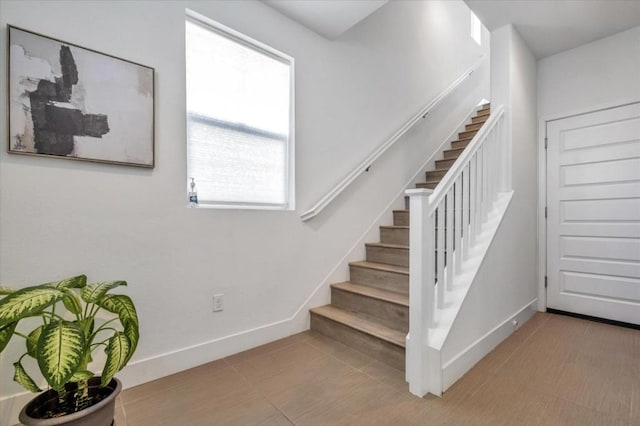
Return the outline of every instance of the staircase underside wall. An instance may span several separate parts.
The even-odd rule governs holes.
[[[500,81],[492,78],[492,100],[501,99],[505,101],[507,118],[510,122],[512,142],[512,182],[514,193],[512,202],[478,272],[456,319],[442,348],[442,366],[448,366],[457,360],[469,359],[469,351],[483,349],[475,354],[482,356],[517,328],[510,324],[511,319],[519,319],[519,325],[531,315],[528,308],[537,298],[537,202],[536,73],[536,60],[515,29],[510,25],[492,32],[492,74],[501,75]]]
[[[535,263],[535,240],[522,241],[516,236],[521,233],[522,224],[513,205],[507,211],[490,247],[464,301],[457,317],[442,348],[443,386],[445,390],[466,372],[470,368],[533,315],[536,306]],[[517,327],[510,322],[514,319],[518,321]]]

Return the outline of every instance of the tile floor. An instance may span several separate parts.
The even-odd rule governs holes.
[[[640,425],[640,331],[611,326],[558,315],[538,313],[479,363],[440,398],[430,396],[420,399],[409,394],[402,372],[386,366],[360,353],[311,331],[299,334],[202,366],[124,391],[118,399],[116,425],[144,426],[231,425],[581,425]]]

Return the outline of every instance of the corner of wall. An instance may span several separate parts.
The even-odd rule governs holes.
[[[511,322],[514,318],[520,323],[531,317],[537,308],[537,232],[537,117],[536,62],[530,50],[512,25],[507,25],[491,32],[491,95],[492,105],[504,105],[507,131],[511,138],[512,186],[514,193],[512,202],[488,251],[463,307],[443,347],[443,369],[445,388],[451,384],[513,331]]]

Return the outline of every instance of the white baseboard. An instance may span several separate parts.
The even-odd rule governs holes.
[[[443,365],[442,369],[443,383],[443,390],[445,391],[458,380],[485,356],[504,340],[533,316],[537,310],[537,299],[534,299],[504,321],[474,342],[468,347],[455,356],[455,357]],[[514,326],[513,320],[518,321]]]
[[[404,190],[420,179],[427,167],[432,164],[447,144],[454,140],[456,134],[464,129],[464,125],[476,111],[477,107],[474,107],[425,162],[402,190],[393,198],[354,244],[346,252],[336,265],[321,281],[297,310],[288,318],[269,324],[143,359],[132,361],[118,376],[125,389],[165,377],[276,340],[301,332],[309,329],[309,309],[330,302],[329,284],[345,279],[349,262],[362,258],[365,242],[375,239],[380,225],[389,222],[393,208],[404,204]],[[36,395],[24,392],[0,398],[0,425],[12,425],[18,422],[17,417],[23,406]]]
[[[117,376],[123,383],[123,388],[128,388],[173,374],[255,347],[308,329],[308,321],[295,321],[295,316],[284,320],[227,336],[144,359],[137,360],[131,363],[121,372]],[[23,392],[0,399],[0,425],[15,425],[18,421],[18,415],[23,406],[36,395],[28,392]]]

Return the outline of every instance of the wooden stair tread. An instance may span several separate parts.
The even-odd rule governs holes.
[[[395,244],[376,242],[368,242],[370,243],[365,243],[365,246],[376,247],[386,248],[401,249],[409,249],[409,246],[405,245]]]
[[[409,292],[409,197],[405,196],[405,210],[393,210],[393,225],[380,225],[380,242],[365,243],[367,260],[349,262],[350,281],[331,284],[332,304],[310,309],[310,326],[316,331],[349,346],[366,353],[379,361],[403,370],[406,364],[405,342],[408,328]],[[461,132],[457,134],[458,140],[452,141],[449,149],[444,150],[442,159],[435,161],[435,169],[426,171],[425,182],[417,182],[416,188],[435,188],[491,116],[490,103],[479,107]],[[446,250],[441,246],[436,255],[446,257]]]
[[[349,282],[343,282],[341,283],[337,283],[331,284],[331,287],[344,291],[387,302],[407,307],[409,306],[409,302],[408,295],[381,289],[380,288]]]
[[[464,150],[466,147],[462,148],[453,148],[445,150],[444,149],[444,153],[455,152],[459,154],[461,154]]]
[[[421,188],[435,185],[439,184],[441,180],[439,179],[437,180],[433,180],[421,182],[416,183],[416,187],[419,188]],[[442,170],[447,170],[448,172],[448,168],[446,169],[439,169]]]
[[[457,159],[443,159],[441,160],[436,160],[435,162],[436,166],[436,170],[441,170],[448,169],[454,164]]]
[[[435,170],[430,170],[426,171],[427,174],[432,173],[432,174],[435,173],[442,174],[440,175],[444,176],[445,172],[444,170],[437,170],[433,169]]]
[[[409,273],[409,268],[401,266],[382,263],[365,261],[358,261],[354,262],[350,262],[349,265],[352,266],[360,267],[379,270],[384,271],[391,272],[408,275]]]
[[[483,123],[487,121],[490,116],[491,115],[477,115],[471,118],[476,121],[472,121],[472,124],[479,123]]]
[[[364,333],[385,341],[405,349],[405,342],[406,334],[374,322],[354,313],[337,308],[331,305],[322,306],[310,309],[311,313],[318,315],[347,326]]]
[[[470,139],[468,140],[459,141],[457,140],[452,142],[451,146],[452,144],[453,149],[462,148],[466,148],[469,144],[471,140]]]

